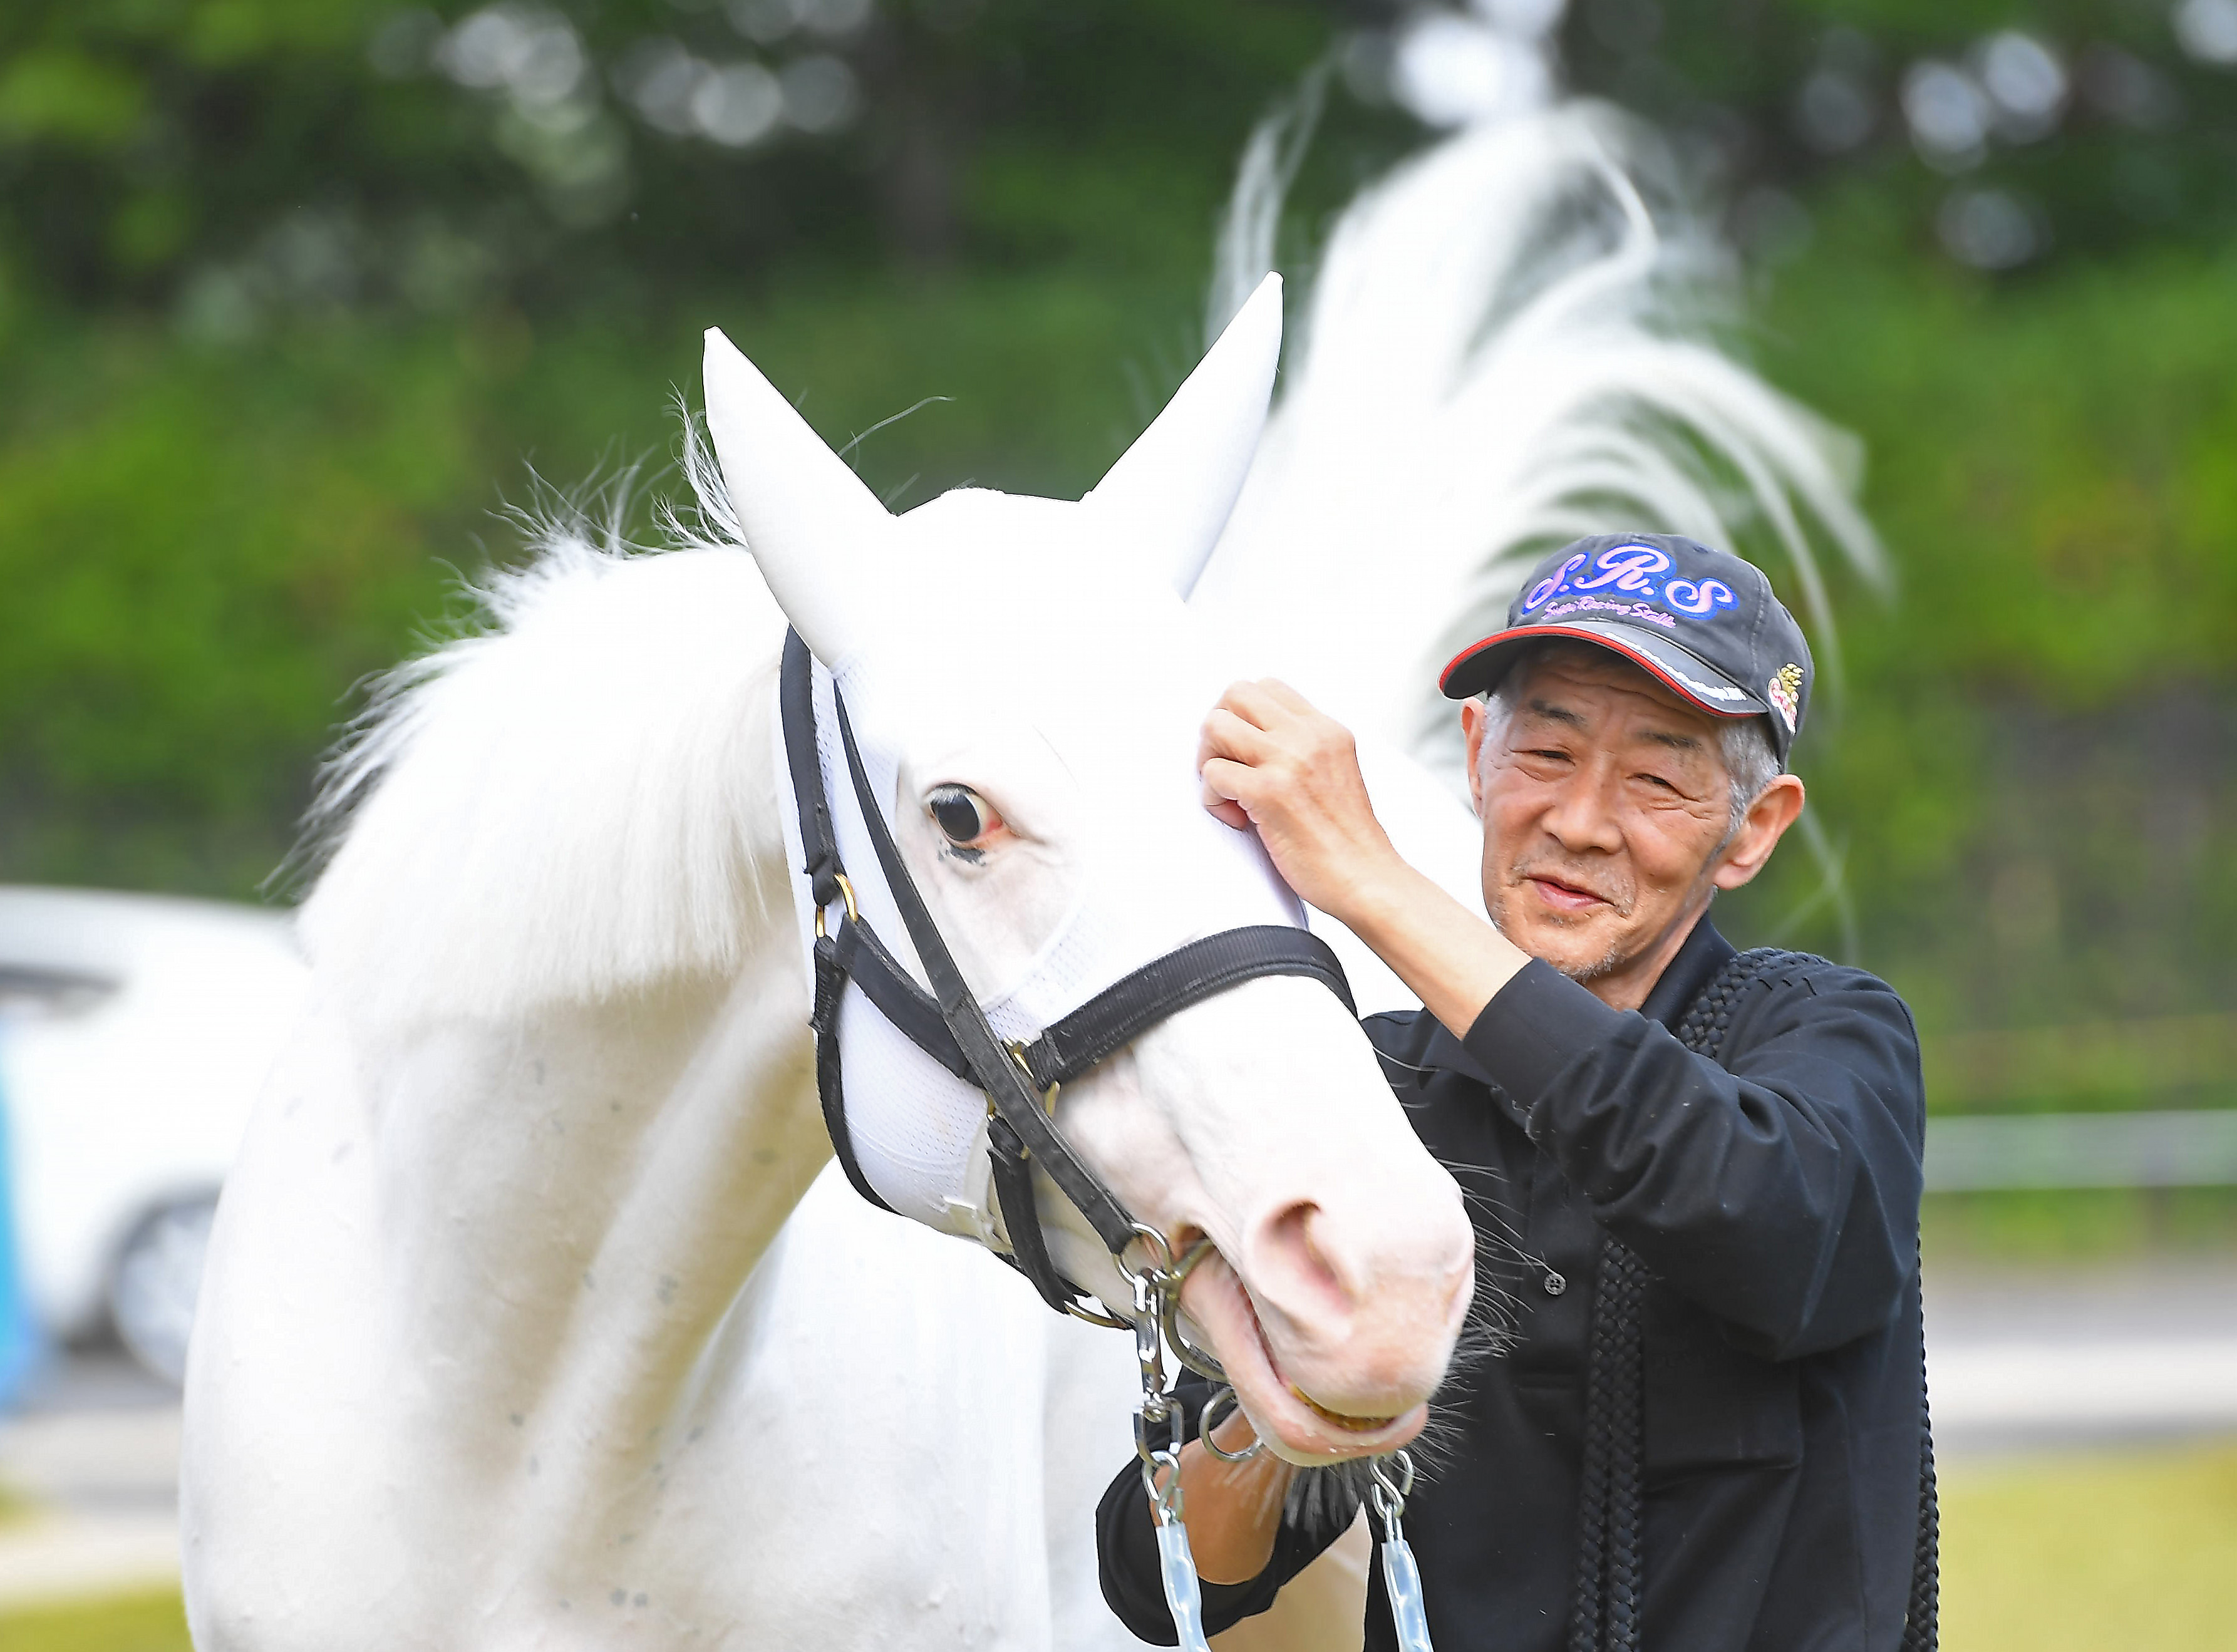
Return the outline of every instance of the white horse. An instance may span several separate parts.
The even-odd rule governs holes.
[[[1125,1339],[1059,1319],[989,1259],[868,1208],[829,1172],[783,1217],[825,1153],[807,1090],[799,925],[784,921],[783,808],[767,697],[777,616],[745,557],[719,549],[623,558],[559,532],[537,566],[491,589],[498,629],[410,670],[343,776],[356,816],[305,917],[324,996],[227,1193],[190,1371],[184,1497],[190,1614],[204,1648],[712,1641],[756,1646],[1128,1646],[1093,1583],[1092,1502],[1128,1453],[1133,1380]],[[1726,542],[1750,511],[1783,528],[1812,516],[1869,565],[1834,447],[1811,420],[1686,332],[1659,303],[1690,249],[1647,221],[1607,121],[1573,108],[1462,135],[1363,199],[1337,229],[1275,428],[1194,602],[1217,635],[1256,634],[1243,664],[1278,668],[1387,743],[1418,737],[1422,662],[1500,590],[1513,552],[1546,533],[1645,521]],[[1139,744],[1191,730],[1218,677],[1124,565],[1202,554],[1239,476],[1249,419],[1185,413],[1211,363],[1084,508],[950,495],[891,530],[770,406],[752,451],[734,452],[709,385],[734,499],[782,602],[820,649],[875,631],[880,666],[857,710],[896,751],[963,730],[995,746],[1020,733],[1011,684],[1032,684],[1031,715],[1114,712],[1057,787],[1166,770]],[[1066,1121],[1147,1213],[1195,1181],[1193,1152],[1270,1186],[1302,1136],[1248,1125],[1310,1125],[1285,1075],[1230,1060],[1327,1019],[1319,988],[1270,981],[1171,1021],[1104,1088],[1066,1093]],[[1132,839],[1057,856],[983,910],[924,835],[925,868],[982,985],[1021,960],[1069,875],[1092,862],[1157,922],[1174,903],[1126,868],[1182,876],[1157,820],[1185,813],[1185,778],[1166,776],[1118,811]],[[1473,836],[1449,796],[1387,756],[1375,772],[1378,807],[1462,889],[1472,881]],[[1208,857],[1205,905],[1168,939],[1267,894],[1262,869],[1177,826]],[[1335,1132],[1355,1191],[1422,1173],[1379,1124]],[[1330,1117],[1389,1118],[1350,1085],[1336,1033],[1308,1032]],[[917,552],[795,545],[788,500]],[[1357,1645],[1356,1583],[1347,1608],[1294,1609],[1280,1644]],[[1264,216],[1279,185],[1264,167],[1246,175],[1236,217]],[[1264,1001],[1283,1030],[1231,1042]],[[1368,1006],[1397,991],[1354,963]],[[1156,655],[1155,682],[1112,671]],[[1225,1110],[1180,1102],[1211,1083]]]
[[[1255,843],[1204,815],[1191,765],[1199,719],[1231,671],[1181,605],[1242,485],[1279,349],[1279,283],[1270,280],[1158,420],[1088,498],[1074,505],[961,491],[894,519],[719,334],[707,349],[708,420],[728,485],[729,546],[544,564],[502,588],[503,637],[455,644],[412,672],[352,759],[354,814],[301,920],[320,1004],[255,1122],[223,1200],[190,1362],[183,1488],[191,1623],[206,1649],[633,1644],[1037,1646],[1113,1642],[1050,1553],[1039,1469],[1047,1431],[1086,1424],[1123,1451],[1126,1407],[1010,1313],[979,1311],[995,1289],[1041,1312],[983,1258],[980,1279],[915,1296],[847,1289],[861,1254],[826,1262],[825,1348],[771,1342],[786,1282],[756,1269],[828,1153],[811,1081],[802,926],[785,889],[790,790],[771,739],[773,661],[788,619],[833,671],[905,856],[999,1032],[1026,1035],[1140,964],[1210,932],[1300,918]],[[1323,985],[1283,976],[1255,980],[1165,1020],[1057,1099],[1061,1127],[1141,1221],[1217,1249],[1190,1277],[1184,1302],[1264,1438],[1303,1461],[1395,1448],[1418,1429],[1469,1301],[1471,1235],[1455,1186],[1415,1140],[1348,1011]],[[853,998],[841,1021],[849,1124],[867,1174],[890,1204],[934,1227],[986,1231],[967,1199],[985,1101]],[[932,1365],[803,1391],[820,1361],[883,1357],[847,1326],[863,1310],[924,1319]],[[1128,1296],[1092,1232],[1044,1186],[1048,1245],[1068,1275],[1118,1304]],[[841,832],[865,913],[905,945],[858,823]],[[824,1450],[773,1462],[763,1444],[778,1417]]]

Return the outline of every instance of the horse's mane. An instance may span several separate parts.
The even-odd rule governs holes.
[[[773,919],[789,922],[772,767],[770,695],[783,621],[749,553],[738,546],[718,486],[702,494],[699,530],[664,515],[664,543],[642,547],[624,537],[624,487],[597,497],[551,498],[515,513],[530,554],[519,567],[491,571],[466,589],[472,613],[461,633],[382,677],[324,773],[306,839],[308,862],[325,862],[300,919],[307,952],[324,975],[343,976],[352,1011],[374,1023],[434,1016],[507,1017],[541,1004],[609,997],[682,972],[735,973],[753,938]],[[695,485],[711,481],[695,439],[686,467]]]
[[[1488,122],[1447,139],[1359,195],[1332,228],[1292,334],[1281,393],[1244,494],[1193,599],[1212,619],[1257,631],[1281,670],[1353,725],[1458,773],[1456,722],[1434,690],[1438,668],[1456,648],[1498,626],[1522,572],[1540,554],[1574,537],[1608,531],[1679,532],[1785,566],[1828,676],[1838,676],[1833,616],[1816,550],[1823,543],[1874,582],[1885,577],[1877,542],[1851,499],[1859,464],[1856,444],[1774,389],[1730,354],[1728,262],[1649,135],[1607,107],[1578,101]],[[1216,328],[1272,258],[1283,196],[1314,113],[1313,89],[1261,128],[1246,154],[1223,236],[1210,318]]]

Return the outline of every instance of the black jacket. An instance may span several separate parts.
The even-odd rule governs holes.
[[[1405,1518],[1439,1652],[1554,1652],[1564,1643],[1578,1524],[1584,1383],[1594,1265],[1604,1229],[1637,1252],[1652,1276],[1644,1301],[1644,1645],[1658,1652],[1887,1652],[1901,1637],[1917,1515],[1921,1340],[1917,1244],[1924,1107],[1916,1032],[1893,989],[1862,971],[1805,959],[1749,987],[1735,1007],[1718,1064],[1692,1054],[1671,1032],[1733,950],[1704,919],[1637,1014],[1614,1011],[1541,963],[1532,962],[1487,1006],[1463,1042],[1425,1014],[1375,1015],[1364,1023],[1420,1135],[1467,1191],[1476,1228],[1480,1298],[1508,1292],[1512,1345],[1457,1368],[1439,1403],[1449,1437],[1441,1468],[1410,1497]],[[1173,1644],[1139,1474],[1129,1464],[1103,1500],[1099,1534],[1105,1598],[1138,1637]],[[1356,1501],[1339,1500],[1336,1520],[1290,1517],[1266,1572],[1249,1584],[1205,1587],[1207,1626],[1214,1632],[1270,1605],[1277,1589],[1339,1534]],[[1393,1645],[1378,1565],[1370,1571],[1367,1647]]]

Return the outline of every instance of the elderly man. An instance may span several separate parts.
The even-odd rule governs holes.
[[[1278,682],[1237,684],[1207,720],[1200,762],[1210,806],[1234,824],[1253,824],[1292,886],[1371,945],[1428,1007],[1368,1021],[1388,1077],[1418,1131],[1468,1191],[1478,1232],[1480,1295],[1510,1334],[1462,1353],[1403,1517],[1440,1652],[1640,1647],[1657,1652],[1888,1649],[1932,1644],[1931,1468],[1924,1429],[1917,1230],[1924,1107],[1915,1030],[1901,999],[1871,975],[1797,954],[1736,954],[1707,920],[1713,896],[1757,875],[1805,804],[1802,782],[1784,769],[1811,695],[1811,662],[1800,630],[1752,565],[1680,538],[1640,534],[1580,540],[1541,565],[1498,631],[1459,655],[1441,684],[1461,705],[1471,791],[1483,824],[1484,922],[1399,858],[1376,821],[1345,731]],[[1357,1481],[1319,1479],[1265,1452],[1231,1464],[1191,1443],[1183,1456],[1184,1507],[1212,1632],[1259,1610],[1351,1521]],[[1105,1497],[1099,1526],[1105,1596],[1138,1635],[1171,1644],[1145,1494],[1131,1464]],[[1396,1644],[1377,1567],[1365,1628],[1369,1648]],[[1248,1418],[1230,1414],[1211,1436],[1226,1450],[1250,1444]]]

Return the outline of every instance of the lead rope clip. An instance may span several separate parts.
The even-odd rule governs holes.
[[[1369,1498],[1384,1532],[1380,1557],[1400,1652],[1433,1652],[1425,1615],[1420,1575],[1413,1553],[1403,1535],[1402,1518],[1406,1497],[1414,1487],[1415,1470],[1409,1453],[1402,1450],[1369,1462]]]
[[[1138,1272],[1124,1267],[1133,1290],[1132,1314],[1143,1398],[1135,1425],[1137,1450],[1151,1507],[1158,1552],[1160,1579],[1182,1652],[1211,1652],[1204,1629],[1200,1587],[1184,1523],[1180,1454],[1185,1440],[1184,1415],[1176,1398],[1165,1391],[1162,1328],[1169,1313],[1168,1298],[1178,1294],[1179,1276],[1160,1237],[1150,1233],[1149,1264]],[[1165,1435],[1164,1445],[1151,1444],[1158,1429]]]

